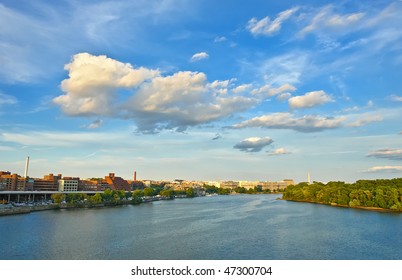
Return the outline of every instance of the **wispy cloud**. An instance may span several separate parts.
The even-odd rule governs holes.
[[[358,127],[369,124],[375,122],[380,122],[384,120],[384,118],[383,116],[379,114],[366,113],[364,114],[358,115],[356,119],[348,124],[348,126],[354,127]]]
[[[292,52],[277,56],[264,60],[258,64],[256,70],[270,85],[275,86],[281,86],[285,84],[289,84],[293,86],[299,84],[304,76],[308,76],[315,73],[315,67],[312,61],[312,56],[308,52],[294,51]]]
[[[227,41],[227,38],[225,36],[221,36],[219,37],[215,37],[214,41],[215,43],[219,43]]]
[[[289,152],[284,148],[278,148],[273,151],[266,152],[268,153],[268,156],[277,156],[281,155],[290,154],[290,152]]]
[[[370,168],[365,172],[372,173],[379,173],[383,172],[390,173],[398,173],[402,172],[402,166],[375,166]]]
[[[3,141],[20,144],[25,146],[52,147],[72,147],[85,146],[97,144],[102,143],[110,143],[116,141],[116,137],[112,134],[106,133],[81,133],[77,132],[55,131],[25,131],[22,133],[7,132],[0,134],[0,137]]]
[[[402,149],[380,149],[371,152],[367,155],[368,157],[383,158],[393,160],[402,160]]]
[[[402,96],[395,95],[391,95],[390,97],[389,95],[389,98],[391,101],[402,102]]]
[[[213,140],[217,140],[222,138],[223,137],[219,134],[217,134],[211,139]]]
[[[287,94],[296,90],[296,87],[288,83],[286,83],[276,88],[271,86],[270,84],[265,85],[257,89],[254,89],[252,92],[253,95],[261,95],[264,97],[271,97],[280,94]]]
[[[90,124],[88,126],[89,129],[96,129],[102,126],[103,122],[101,119],[98,119],[94,121]]]
[[[18,103],[18,101],[16,97],[2,93],[0,91],[0,106],[5,105],[13,105]]]
[[[202,60],[209,58],[209,55],[205,52],[200,52],[195,54],[191,57],[190,61],[193,62],[199,61]]]
[[[265,147],[273,143],[273,140],[269,137],[249,137],[251,138],[247,138],[236,144],[233,148],[238,149],[245,152],[259,152]]]
[[[273,21],[267,16],[260,20],[256,18],[254,18],[250,19],[247,25],[247,29],[255,36],[260,35],[271,36],[280,31],[282,25],[284,21],[288,20],[288,19],[300,8],[297,7],[290,9],[280,12],[277,16]]]
[[[299,33],[299,36],[304,36],[309,33],[318,31],[322,32],[329,31],[334,31],[345,30],[350,31],[351,27],[358,22],[363,18],[365,14],[360,12],[345,14],[339,14],[334,12],[334,7],[330,4],[319,9],[317,13],[313,15],[311,15],[309,24],[302,29]]]
[[[289,113],[272,113],[274,114],[266,115],[262,116],[253,118],[234,125],[231,127],[237,129],[251,127],[271,128],[280,129],[290,129],[295,130],[301,132],[316,132],[328,129],[333,129],[341,127],[346,119],[346,117],[339,117],[335,118],[329,117],[325,117],[313,115],[306,115],[302,117],[297,117]]]

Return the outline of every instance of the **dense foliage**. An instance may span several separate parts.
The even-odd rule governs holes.
[[[300,183],[296,185],[287,187],[283,194],[283,199],[289,200],[314,202],[326,204],[354,207],[375,207],[393,210],[402,211],[402,178],[396,179],[362,180],[350,184],[342,182],[330,182],[326,184],[315,182],[311,184],[305,183]]]

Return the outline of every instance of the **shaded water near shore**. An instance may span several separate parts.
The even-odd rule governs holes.
[[[188,259],[305,259],[309,260],[328,259],[402,259],[402,214],[376,212],[278,200],[279,195],[236,195],[230,196],[204,197],[147,203],[136,206],[131,205],[113,208],[56,210],[38,212],[22,215],[0,217],[1,259]]]

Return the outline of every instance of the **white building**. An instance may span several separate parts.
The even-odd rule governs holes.
[[[78,191],[79,179],[80,178],[64,178],[58,181],[59,185],[59,191],[64,192],[74,192]]]

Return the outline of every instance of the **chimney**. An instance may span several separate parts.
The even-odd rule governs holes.
[[[29,155],[26,159],[25,169],[24,174],[24,178],[27,178],[28,173],[29,161]]]
[[[134,181],[137,181],[136,176],[136,171],[134,171]]]

